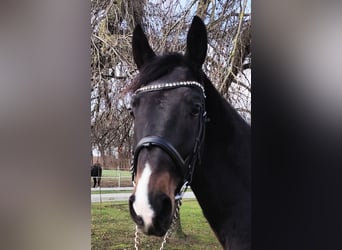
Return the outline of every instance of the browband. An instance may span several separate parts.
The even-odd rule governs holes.
[[[204,87],[199,83],[195,81],[182,81],[180,82],[164,83],[158,84],[148,85],[140,88],[135,91],[135,94],[138,94],[144,92],[156,91],[166,89],[171,89],[179,87],[195,86],[200,88],[202,91],[204,98],[206,98]]]

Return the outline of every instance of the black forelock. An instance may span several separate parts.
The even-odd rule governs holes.
[[[139,88],[144,86],[151,82],[156,80],[169,73],[175,68],[179,66],[186,67],[192,71],[195,76],[198,76],[200,82],[201,78],[201,72],[197,72],[194,66],[182,55],[178,53],[172,53],[164,55],[155,57],[148,62],[140,69],[140,73],[137,76],[133,81],[132,85],[129,87],[129,91],[133,92]]]

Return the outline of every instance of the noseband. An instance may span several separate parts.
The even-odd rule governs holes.
[[[134,179],[136,174],[139,154],[143,148],[159,147],[163,151],[171,158],[182,173],[187,170],[184,176],[183,184],[178,187],[176,191],[175,200],[181,199],[188,186],[191,184],[195,166],[200,160],[200,155],[201,147],[203,143],[204,139],[206,117],[205,104],[205,100],[203,102],[203,107],[200,113],[198,123],[199,121],[199,128],[198,133],[195,140],[192,152],[184,160],[175,147],[165,139],[161,137],[157,136],[151,136],[143,137],[138,143],[134,151],[133,159],[131,168],[133,185],[135,185]],[[187,81],[183,82],[179,82],[167,83],[152,85],[145,86],[136,90],[134,94],[144,93],[153,91],[166,90],[182,87],[192,87],[192,86],[200,88],[202,92],[204,100],[206,99],[204,88],[200,83],[192,81]]]

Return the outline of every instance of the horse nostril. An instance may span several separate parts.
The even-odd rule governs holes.
[[[137,226],[142,227],[144,226],[144,222],[141,216],[137,215],[135,211],[134,212],[133,204],[135,200],[135,196],[134,194],[129,197],[129,208],[131,215],[132,218],[137,225]]]
[[[171,214],[172,206],[171,201],[169,197],[166,197],[162,202],[163,212],[165,216],[169,216]]]
[[[168,196],[164,196],[166,197],[163,197],[162,202],[162,206],[164,210],[170,210],[171,208],[171,201],[169,197]]]
[[[155,208],[156,212],[160,218],[164,218],[170,216],[172,208],[172,205],[171,200],[167,195],[163,193],[161,195],[160,193],[155,196],[155,199],[153,203],[153,207]]]
[[[135,195],[134,194],[130,196],[129,199],[129,203],[133,203],[135,200]]]
[[[135,219],[136,224],[141,227],[144,226],[144,222],[141,216],[137,216]]]

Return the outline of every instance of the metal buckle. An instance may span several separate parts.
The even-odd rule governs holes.
[[[188,186],[189,182],[187,181],[186,180],[178,193],[175,197],[175,201],[180,200],[184,197],[183,196],[189,185]]]

